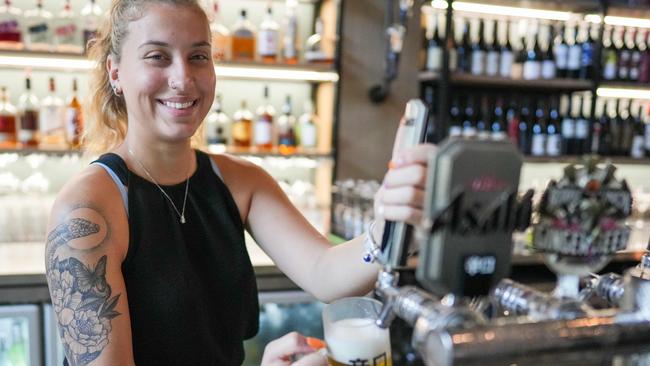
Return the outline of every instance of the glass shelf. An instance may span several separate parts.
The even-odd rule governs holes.
[[[480,76],[462,73],[455,73],[450,75],[450,83],[453,85],[465,85],[489,88],[515,88],[526,89],[549,90],[579,91],[591,89],[593,85],[590,80],[574,79],[557,79],[521,80],[508,78],[489,76]],[[431,81],[435,82],[440,81],[440,73],[436,72],[420,72],[419,77],[420,81]]]

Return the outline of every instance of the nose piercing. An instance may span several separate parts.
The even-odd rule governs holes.
[[[171,89],[175,90],[177,89],[177,85],[176,84],[174,81],[170,80],[169,85]]]

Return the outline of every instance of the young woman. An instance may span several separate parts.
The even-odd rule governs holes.
[[[211,54],[209,23],[197,0],[114,0],[106,23],[89,50],[98,65],[94,72],[86,140],[87,148],[104,154],[62,189],[52,210],[46,253],[47,278],[69,364],[76,365],[240,365],[244,358],[242,341],[255,335],[258,327],[258,306],[254,272],[244,244],[244,229],[250,233],[281,270],[298,285],[322,301],[366,293],[372,288],[379,267],[363,262],[363,236],[334,247],[294,208],[273,178],[262,169],[242,159],[226,155],[209,155],[191,148],[191,138],[207,114],[214,98],[216,77]],[[394,158],[395,167],[387,174],[375,202],[378,218],[415,223],[421,218],[426,160],[433,147],[421,146]],[[266,364],[286,364],[292,354],[309,351],[300,335],[294,334],[272,346],[265,356]],[[381,237],[381,224],[369,236],[376,241]]]

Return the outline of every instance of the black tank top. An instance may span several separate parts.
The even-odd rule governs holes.
[[[212,168],[209,155],[196,150],[197,169],[190,179],[185,215],[187,222],[181,225],[178,215],[169,202],[154,184],[128,170],[124,161],[117,154],[105,154],[96,161],[111,169],[128,189],[129,248],[122,269],[129,302],[134,358],[137,365],[241,365],[244,359],[243,340],[253,337],[258,331],[259,309],[254,271],[245,246],[244,227],[232,195],[224,183]],[[185,182],[176,185],[163,187],[180,211],[185,193]]]

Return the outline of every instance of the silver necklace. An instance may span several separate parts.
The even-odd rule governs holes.
[[[186,224],[185,214],[184,216],[186,206],[186,202],[188,194],[189,183],[190,179],[189,172],[188,173],[186,183],[184,198],[183,203],[182,209],[180,212],[170,197],[152,176],[149,172],[136,156],[130,148],[127,148],[129,153],[142,169],[146,174],[150,180],[154,183],[170,203],[178,215],[180,219],[181,224]]]

